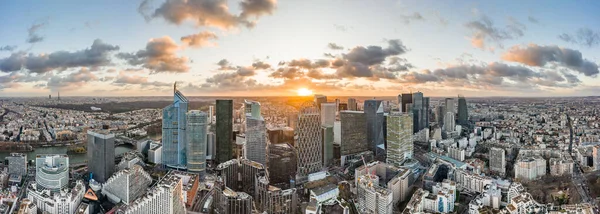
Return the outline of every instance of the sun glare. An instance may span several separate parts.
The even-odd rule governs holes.
[[[310,90],[306,88],[301,88],[297,90],[298,97],[299,96],[309,96],[313,94],[314,93]]]

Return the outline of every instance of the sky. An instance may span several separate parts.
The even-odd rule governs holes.
[[[569,1],[555,0],[544,1],[388,0],[193,0],[85,1],[19,1],[7,0],[0,2],[0,97],[46,96],[60,92],[62,96],[168,96],[173,94],[173,84],[187,96],[282,96],[297,95],[299,91],[338,96],[392,96],[402,93],[421,91],[427,96],[454,96],[459,95],[476,97],[497,96],[581,96],[600,95],[600,12],[600,2],[592,0]]]

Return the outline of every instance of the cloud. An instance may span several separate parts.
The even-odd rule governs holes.
[[[479,20],[466,23],[465,26],[472,30],[471,39],[471,44],[475,47],[482,49],[486,48],[486,42],[492,42],[499,46],[499,47],[503,48],[502,41],[521,37],[524,35],[525,25],[524,25],[513,18],[509,16],[509,23],[505,29],[495,27],[491,19],[486,16],[482,16]]]
[[[522,63],[531,66],[541,67],[551,63],[557,63],[562,66],[575,70],[587,76],[595,76],[600,72],[598,69],[598,65],[590,61],[583,58],[581,52],[571,49],[565,48],[561,48],[557,46],[540,46],[533,44],[526,47],[514,46],[507,52],[503,54],[502,59],[509,61]]]
[[[29,28],[28,29],[28,37],[26,41],[28,43],[35,43],[43,41],[44,38],[36,33],[43,27],[49,23],[45,22],[44,23],[40,23],[34,24]]]
[[[342,50],[345,48],[342,46],[338,45],[335,43],[328,43],[328,48],[329,48],[333,50]]]
[[[343,58],[350,62],[359,63],[365,65],[370,65],[379,64],[383,62],[386,58],[390,56],[397,55],[405,53],[408,49],[398,40],[388,40],[388,48],[383,48],[380,46],[371,46],[365,47],[359,46],[351,49],[349,53],[343,55]]]
[[[271,68],[271,65],[263,62],[261,61],[257,61],[253,63],[252,66],[255,69],[267,69]]]
[[[175,52],[181,48],[169,37],[165,36],[166,37],[155,38],[151,39],[147,44],[145,49],[137,51],[136,53],[118,53],[116,57],[126,60],[128,64],[136,66],[141,65],[145,68],[152,70],[154,72],[167,72],[180,73],[189,71],[188,61],[188,57],[178,57]]]
[[[405,24],[409,24],[413,21],[420,21],[424,20],[423,16],[420,13],[416,12],[410,15],[401,15],[401,19]]]
[[[18,47],[16,46],[11,46],[8,45],[4,46],[0,46],[0,51],[12,51],[16,49]]]
[[[600,44],[600,34],[588,28],[581,28],[574,34],[570,34],[564,33],[558,36],[558,38],[566,42],[576,44],[587,47],[594,47]]]
[[[116,85],[120,86],[129,85],[139,85],[142,87],[148,87],[152,86],[157,87],[170,87],[171,83],[160,82],[156,81],[148,81],[148,77],[137,75],[127,75],[126,72],[120,72],[119,75],[114,78],[113,84]]]
[[[58,51],[47,54],[40,54],[36,55],[23,52],[13,53],[8,57],[0,60],[0,71],[8,72],[26,69],[35,73],[42,73],[57,69],[63,70],[75,67],[96,67],[109,65],[111,61],[109,54],[114,51],[119,50],[119,46],[115,46],[107,44],[97,38],[93,43],[91,47],[83,50],[73,52],[63,51]]]
[[[205,31],[200,33],[196,34],[189,35],[181,38],[182,43],[183,43],[189,46],[197,48],[210,46],[214,46],[217,44],[208,40],[214,40],[218,38],[213,32]]]
[[[334,25],[335,30],[342,32],[346,32],[351,28],[343,25],[334,24],[333,27]]]
[[[87,68],[83,68],[78,71],[64,76],[55,75],[51,77],[46,85],[47,88],[54,89],[70,88],[81,87],[86,83],[91,81],[95,81],[99,79]]]
[[[244,26],[250,28],[256,24],[256,19],[262,16],[272,14],[276,7],[276,0],[242,0],[239,4],[241,11],[240,15],[231,14],[226,0],[207,0],[203,1],[181,0],[168,0],[150,14],[149,11],[151,11],[148,0],[144,0],[137,9],[147,20],[154,18],[161,17],[168,22],[179,25],[186,21],[192,22],[198,27],[217,27],[223,29],[228,29],[235,28],[239,26]]]

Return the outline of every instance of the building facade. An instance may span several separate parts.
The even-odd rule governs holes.
[[[5,158],[5,159],[8,163],[8,173],[11,174],[15,174],[21,176],[25,176],[27,173],[27,154],[21,153],[10,153],[10,155],[6,157]]]
[[[360,111],[341,111],[340,116],[341,124],[340,122],[341,130],[340,136],[341,138],[340,152],[342,156],[356,154],[361,152],[368,151],[370,148],[367,141],[367,127],[366,116],[364,112]]]
[[[143,195],[129,204],[118,208],[117,209],[116,213],[127,214],[185,214],[186,210],[184,198],[183,185],[182,178],[172,173],[174,171],[171,171],[159,181]]]
[[[489,153],[489,169],[492,171],[500,173],[502,175],[506,174],[506,153],[504,149],[503,148],[491,147]]]
[[[319,109],[313,102],[308,102],[303,104],[298,115],[298,123],[295,132],[295,146],[298,153],[298,174],[303,177],[311,173],[317,172],[322,169],[322,135]]]
[[[458,124],[464,127],[468,126],[468,115],[467,102],[465,98],[465,97],[460,96],[458,99]]]
[[[186,129],[187,119],[186,115],[188,111],[188,100],[174,85],[174,99],[172,104],[163,109],[162,130],[162,163],[167,166],[178,168],[185,168],[187,164],[187,155],[186,151],[187,147],[186,134]]]
[[[261,164],[266,165],[266,149],[267,145],[265,121],[261,114],[260,103],[255,101],[246,101],[246,154],[247,159],[257,162]],[[248,111],[248,107],[250,107],[250,111]]]
[[[115,135],[113,134],[92,132],[88,130],[87,135],[88,144],[87,142],[87,151],[88,169],[91,178],[103,184],[115,171],[115,146],[114,139]]]
[[[384,121],[384,115],[382,101],[380,100],[366,100],[364,103],[364,113],[366,118],[367,132],[367,142],[371,151],[377,156],[385,152],[385,148],[381,148],[385,146],[384,137],[384,133],[383,129]]]
[[[187,135],[187,167],[188,171],[195,172],[199,173],[202,179],[204,178],[206,166],[207,135],[207,131],[208,119],[207,114],[201,111],[196,110],[192,110],[187,113],[187,125],[186,129]]]
[[[139,165],[134,165],[129,169],[125,169],[120,171],[116,173],[107,180],[107,182],[102,185],[102,193],[106,195],[109,200],[115,204],[121,202],[125,204],[129,204],[139,197],[143,195],[151,184],[152,180],[151,176]]]
[[[56,214],[70,214],[74,213],[81,202],[84,196],[85,192],[85,186],[82,180],[78,180],[75,184],[75,187],[69,190],[65,189],[58,192],[51,192],[50,190],[42,188],[37,188],[37,184],[34,182],[29,185],[27,189],[27,197],[32,203],[36,205],[38,211],[44,213],[44,212]]]
[[[395,166],[400,167],[404,160],[412,158],[413,153],[412,130],[413,123],[411,115],[406,113],[392,112],[387,117],[387,148],[386,153],[387,163]]]
[[[215,159],[217,163],[225,162],[231,159],[233,155],[233,100],[216,100],[216,131],[215,135],[216,143],[216,157]]]
[[[58,191],[63,188],[67,188],[69,181],[69,157],[66,155],[36,155],[36,183],[40,186],[44,188],[48,189],[52,191]]]

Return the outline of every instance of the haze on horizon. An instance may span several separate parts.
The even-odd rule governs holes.
[[[588,96],[600,94],[599,66],[600,56],[600,1],[427,1],[405,0],[355,1],[339,0],[326,1],[306,0],[217,0],[195,1],[178,0],[110,1],[88,2],[72,1],[24,3],[10,0],[0,2],[0,25],[3,29],[0,35],[0,97],[56,95],[60,90],[61,96],[168,96],[172,94],[174,81],[186,96],[289,96],[319,94],[334,96],[394,96],[402,92],[419,91],[434,97],[463,95],[472,97],[505,96],[509,97]]]

